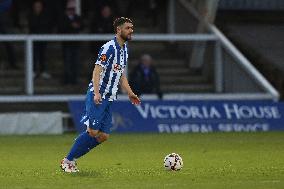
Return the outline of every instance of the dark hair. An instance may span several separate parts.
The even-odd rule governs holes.
[[[114,31],[114,33],[117,33],[117,27],[123,25],[125,23],[133,23],[131,19],[124,17],[118,17],[120,18],[116,18],[113,23]]]

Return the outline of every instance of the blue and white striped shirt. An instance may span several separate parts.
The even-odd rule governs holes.
[[[124,44],[122,48],[120,46],[115,36],[115,38],[114,39],[109,41],[102,46],[98,55],[98,58],[95,64],[103,67],[103,70],[100,75],[99,91],[103,99],[108,99],[109,101],[113,101],[117,99],[118,84],[126,66],[128,57],[128,52],[127,43]],[[94,91],[93,84],[91,80],[88,90],[93,91]]]

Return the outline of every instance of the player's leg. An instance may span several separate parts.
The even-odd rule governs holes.
[[[112,126],[112,120],[111,107],[112,103],[110,101],[108,105],[106,108],[104,118],[103,118],[101,126],[98,134],[96,138],[97,138],[97,139],[100,143],[104,142],[108,139],[110,135],[110,131]]]
[[[67,157],[68,160],[72,161],[84,155],[88,152],[95,147],[101,143],[97,141],[97,136],[103,121],[106,114],[106,110],[108,105],[108,101],[104,100],[103,99],[102,104],[98,105],[94,104],[92,95],[88,95],[86,103],[86,117],[89,119],[85,122],[84,122],[87,126],[87,131],[82,133],[76,138],[75,142],[70,151]]]
[[[71,149],[66,158],[71,161],[73,161],[79,158],[87,153],[92,149],[98,145],[100,144],[100,143],[95,136],[98,135],[98,130],[96,130],[88,128],[88,130],[87,131],[82,133],[76,138],[74,143]]]
[[[99,132],[98,130],[94,130],[89,128],[88,129],[87,131],[82,133],[76,138],[74,143],[70,151],[67,156],[61,162],[61,167],[63,171],[68,172],[78,172],[79,170],[77,169],[76,162],[75,160],[79,158],[87,153],[96,146],[100,143],[95,136],[97,136]]]
[[[67,157],[66,157],[69,161],[73,161],[79,158],[87,153],[98,145],[104,142],[109,138],[109,134],[96,130],[89,128],[88,128],[86,132],[84,132],[77,137],[75,142],[70,151]]]
[[[99,132],[96,138],[99,143],[103,143],[104,142],[108,139],[110,135],[106,133],[99,131]]]
[[[66,172],[77,172],[78,171],[72,171],[73,170],[77,169],[74,161],[87,153],[92,149],[101,143],[97,140],[97,136],[99,132],[101,123],[103,119],[105,114],[105,110],[108,104],[107,101],[103,101],[102,104],[98,105],[98,106],[94,104],[92,95],[88,95],[86,102],[86,116],[85,116],[87,120],[83,123],[88,127],[87,131],[82,133],[76,138],[74,143],[71,149],[66,158],[65,157],[61,163],[61,168]],[[68,167],[71,167],[71,171],[69,169]]]
[[[67,159],[73,161],[71,160],[77,159],[84,155],[94,148],[98,145],[106,141],[109,137],[110,130],[111,126],[112,116],[111,117],[110,107],[111,103],[107,101],[104,101],[101,105],[97,106],[95,111],[97,112],[94,117],[89,118],[89,121],[87,127],[87,131],[81,134],[76,140],[70,152],[67,157]],[[99,112],[102,111],[101,113]]]

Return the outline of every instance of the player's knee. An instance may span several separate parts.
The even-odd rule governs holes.
[[[94,130],[89,128],[87,130],[90,136],[92,137],[96,137],[97,136],[99,131],[98,130]]]
[[[97,140],[101,143],[105,141],[109,138],[109,134],[104,133],[100,133],[97,138]]]

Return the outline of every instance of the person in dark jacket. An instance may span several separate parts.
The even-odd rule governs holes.
[[[109,5],[106,4],[101,7],[100,14],[94,14],[94,17],[92,18],[91,25],[91,33],[108,34],[106,33],[112,34],[113,32],[113,25],[114,17],[112,9]],[[92,52],[97,52],[100,48],[105,42],[97,41],[95,42],[93,42],[91,48]]]
[[[31,13],[28,20],[29,22],[29,33],[34,34],[46,34],[51,32],[50,27],[50,21],[45,11],[44,10],[44,5],[42,1],[40,0],[35,0],[33,4]],[[39,76],[45,79],[48,79],[52,76],[46,72],[45,57],[45,53],[47,45],[47,43],[45,42],[35,42],[34,45],[34,67],[35,77]]]
[[[12,3],[12,0],[0,0],[0,34],[5,34],[10,33],[7,31],[6,22],[8,16],[7,13],[11,7]],[[1,42],[1,44],[3,44],[5,48],[7,53],[7,57],[10,69],[17,69],[18,67],[16,64],[15,54],[13,45],[9,42]]]
[[[79,46],[78,42],[68,41],[70,42],[64,42],[62,43],[63,47],[64,69],[64,78],[63,83],[66,84],[76,84],[77,82],[78,70]],[[81,17],[75,13],[75,2],[71,1],[67,4],[65,13],[60,20],[58,28],[60,33],[69,34],[77,34],[81,31],[83,27]]]
[[[130,84],[133,89],[134,93],[140,96],[142,94],[157,94],[160,99],[162,99],[162,93],[160,89],[160,81],[159,76],[154,65],[152,63],[153,61],[151,56],[147,54],[145,54],[141,56],[139,64],[134,68],[130,75]]]
[[[112,34],[113,32],[113,24],[114,18],[113,11],[110,5],[106,4],[104,4],[103,6],[102,4],[99,14],[94,14],[93,18],[92,19],[90,29],[91,29],[91,33],[98,34]],[[90,43],[90,48],[91,52],[93,55],[93,60],[96,60],[97,58],[97,53],[105,42],[103,41],[94,41]],[[92,76],[92,72],[90,72],[87,79],[89,80]]]

